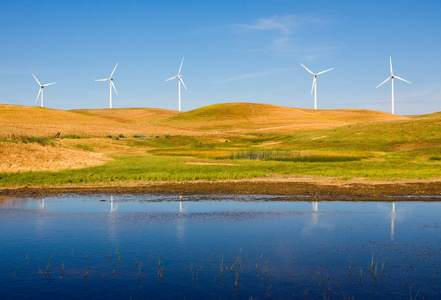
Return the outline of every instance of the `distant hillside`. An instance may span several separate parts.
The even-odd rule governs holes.
[[[155,120],[159,118],[172,116],[180,112],[169,111],[158,109],[114,109],[65,111],[47,108],[10,105],[0,105],[0,136],[7,136],[11,134],[20,135],[47,136],[52,136],[61,131],[62,135],[72,134],[90,136],[97,136],[116,135],[120,134],[131,135],[135,134],[142,135],[165,135],[163,134],[197,135],[204,134],[194,130],[174,128],[166,125],[155,125],[147,123],[150,120]]]
[[[158,124],[167,124],[178,127],[205,130],[219,130],[231,132],[277,132],[286,133],[307,130],[327,129],[350,124],[389,120],[403,120],[409,118],[380,112],[356,109],[332,110],[318,110],[291,108],[268,104],[246,103],[224,103],[203,107],[162,120],[155,122]]]
[[[353,124],[379,122],[395,122],[422,119],[430,121],[436,119],[441,120],[441,112],[428,115],[406,117],[381,112],[357,109],[325,110],[319,110],[292,108],[268,104],[248,103],[225,103],[208,106],[182,113],[177,111],[152,108],[94,109],[75,110],[67,111],[46,108],[11,105],[0,105],[0,136],[7,136],[12,133],[40,136],[44,135],[51,136],[60,131],[63,135],[72,134],[88,136],[125,135],[193,135],[241,133],[272,133],[289,134],[300,131],[321,130],[334,128]]]
[[[422,115],[418,115],[408,116],[412,118],[425,119],[437,119],[441,118],[441,112],[437,112],[435,113],[428,114]]]

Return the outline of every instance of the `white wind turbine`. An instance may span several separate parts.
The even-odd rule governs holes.
[[[302,67],[304,67],[308,72],[314,76],[311,92],[311,94],[312,94],[314,90],[314,109],[317,109],[317,76],[334,69],[334,68],[329,69],[318,73],[316,74],[311,71],[302,64],[300,63]]]
[[[40,87],[36,100],[36,102],[37,102],[40,95],[41,93],[41,107],[44,107],[44,90],[43,92],[44,87],[55,84],[55,82],[53,83],[46,84],[42,85],[38,80],[34,74],[32,74],[35,79]]]
[[[112,86],[115,91],[117,95],[118,94],[114,84],[113,82],[113,78],[112,77],[117,67],[118,63],[117,63],[110,76],[108,77],[110,78],[95,80],[96,81],[109,81],[110,83],[110,108],[112,108]]]
[[[394,78],[396,78],[405,82],[410,83],[412,83],[393,74],[393,72],[391,58],[390,56],[390,66],[391,76],[386,79],[386,80],[376,87],[377,88],[382,85],[386,82],[391,79],[392,95],[392,114],[394,114]]]
[[[177,78],[179,79],[178,83],[179,95],[179,111],[181,111],[181,82],[186,90],[187,89],[182,79],[182,75],[180,75],[180,72],[183,64],[184,58],[183,58],[181,62],[181,64],[177,75],[173,77],[166,80],[164,81],[168,81]]]

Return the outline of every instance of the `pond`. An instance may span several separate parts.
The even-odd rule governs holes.
[[[290,197],[239,195],[100,195],[64,195],[10,200],[0,203],[0,269],[0,299],[20,298],[49,299],[83,298],[112,299],[288,299],[371,299],[376,298],[441,299],[441,233],[440,226],[441,202],[425,202],[421,200],[410,202],[310,202],[307,197]]]

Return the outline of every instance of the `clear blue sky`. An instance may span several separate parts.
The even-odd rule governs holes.
[[[315,73],[332,67],[336,69],[318,77],[318,107],[323,109],[344,108],[359,108],[391,112],[391,90],[389,82],[378,89],[374,88],[389,76],[389,56],[392,56],[395,74],[413,83],[395,82],[396,114],[419,114],[441,111],[441,0],[348,1],[311,0],[307,1],[274,0],[234,1],[11,1],[2,0],[0,4],[0,103],[35,106],[38,87],[31,74],[35,74],[42,83],[58,82],[45,89],[45,107],[61,109],[90,108],[107,108],[109,104],[109,83],[93,81],[108,77],[116,63],[120,62],[113,79],[119,94],[114,96],[114,107],[150,107],[177,109],[177,81],[163,81],[177,74],[181,58],[186,57],[181,74],[189,90],[182,90],[182,109],[186,111],[211,104],[227,102],[245,102],[268,103],[292,107],[313,108],[313,98],[310,93],[313,77],[300,66],[300,61]]]

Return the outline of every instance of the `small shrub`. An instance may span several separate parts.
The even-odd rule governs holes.
[[[109,138],[113,138],[112,135],[108,135],[105,137]]]
[[[429,160],[436,161],[441,161],[441,157],[435,156],[434,157],[430,157]]]
[[[164,137],[167,139],[171,138],[170,137],[170,135],[165,135]]]
[[[119,140],[119,138],[120,137],[117,136],[113,137],[113,140]]]
[[[93,152],[93,150],[90,146],[86,145],[76,145],[76,147],[82,150],[86,151]]]
[[[160,137],[159,135],[154,137],[157,139],[161,138]]]
[[[82,138],[78,135],[74,134],[67,134],[69,135],[64,135],[60,138],[65,139],[65,138],[68,139],[78,139]]]
[[[119,134],[118,137],[121,138],[125,138],[127,137],[123,134]]]
[[[52,142],[49,138],[35,137],[31,136],[29,137],[23,137],[21,140],[21,142],[26,144],[29,143],[36,143],[40,144],[44,146],[49,145],[54,146],[53,141]]]

